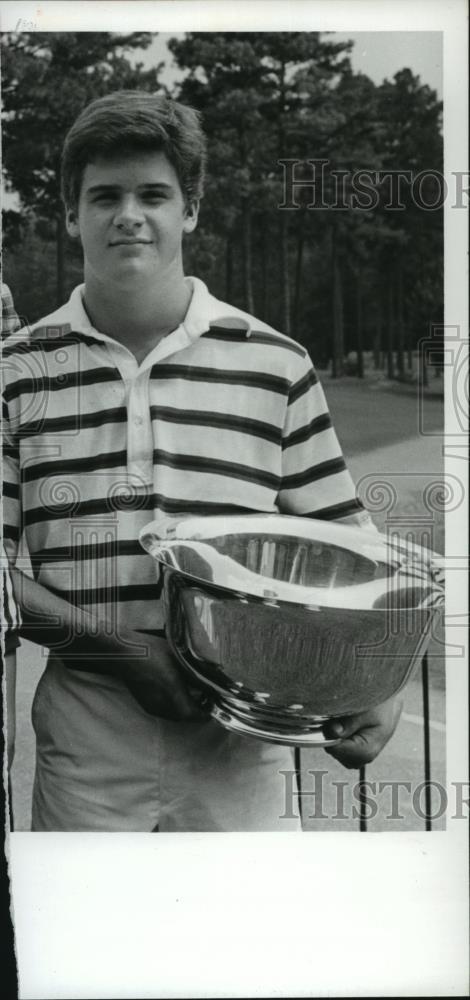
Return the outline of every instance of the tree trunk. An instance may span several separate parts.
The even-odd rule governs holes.
[[[418,356],[419,370],[418,376],[421,387],[428,387],[428,375],[426,363],[426,353],[423,344],[419,344],[419,352]]]
[[[413,370],[413,353],[410,334],[408,336],[407,359],[407,368],[409,373],[412,374]]]
[[[405,370],[404,359],[404,329],[403,306],[403,278],[401,262],[398,260],[396,268],[396,294],[397,316],[397,363],[398,377],[403,379]]]
[[[291,332],[290,309],[290,289],[288,259],[288,239],[287,216],[285,211],[280,211],[280,256],[281,278],[281,300],[282,332],[289,336]]]
[[[233,280],[233,234],[229,233],[226,243],[225,266],[225,297],[227,302],[232,302]]]
[[[293,321],[294,335],[298,338],[299,328],[300,294],[302,275],[303,253],[305,241],[305,217],[303,213],[299,223],[297,241],[296,268],[295,273],[294,301],[293,316]]]
[[[57,299],[57,305],[59,306],[63,304],[66,295],[65,288],[65,228],[62,216],[56,218],[56,277]]]
[[[379,370],[381,366],[382,331],[383,322],[382,307],[382,303],[379,297],[377,308],[376,319],[376,325],[374,337],[373,352],[374,366],[374,370]]]
[[[386,352],[387,358],[387,376],[390,380],[394,378],[393,348],[394,348],[394,306],[393,285],[391,280],[389,279],[388,285],[387,302],[387,348]]]
[[[243,266],[244,286],[245,308],[250,313],[254,313],[254,303],[252,279],[252,242],[251,209],[247,200],[245,200],[243,206]]]
[[[268,265],[268,225],[266,217],[263,217],[262,228],[261,253],[262,254],[261,265],[261,297],[262,304],[261,317],[265,322],[269,322],[269,297],[268,276],[269,272]]]
[[[363,332],[362,328],[363,324],[362,295],[362,284],[361,275],[359,272],[356,282],[356,321],[357,325],[356,332],[357,364],[357,375],[360,379],[364,377],[363,339]]]
[[[333,344],[332,367],[332,377],[336,378],[343,375],[344,367],[344,339],[343,316],[343,292],[341,271],[336,246],[336,234],[333,230],[332,243],[332,260],[333,282]]]

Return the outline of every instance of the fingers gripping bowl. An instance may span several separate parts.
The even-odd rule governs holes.
[[[172,518],[156,520],[141,530],[140,542],[155,560],[162,575],[169,645],[188,673],[212,697],[212,717],[231,731],[278,743],[303,746],[330,745],[338,741],[326,739],[322,728],[328,720],[369,709],[393,696],[402,688],[429,641],[432,622],[443,606],[442,561],[432,552],[396,538],[309,518],[258,514],[252,515]]]

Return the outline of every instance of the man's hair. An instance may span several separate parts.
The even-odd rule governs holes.
[[[132,155],[140,152],[163,151],[175,169],[186,205],[202,197],[206,156],[206,139],[201,127],[199,113],[194,109],[163,96],[136,90],[120,90],[93,101],[82,111],[70,129],[65,139],[62,155],[61,174],[62,196],[67,208],[77,209],[84,171],[87,165],[98,158]]]

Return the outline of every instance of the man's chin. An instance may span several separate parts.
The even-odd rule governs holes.
[[[117,289],[121,289],[131,287],[135,289],[136,285],[144,287],[158,279],[160,269],[156,266],[142,266],[142,262],[130,260],[125,263],[125,265],[117,269],[103,280],[111,284]]]

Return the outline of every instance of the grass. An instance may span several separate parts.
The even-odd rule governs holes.
[[[443,428],[444,410],[442,398],[431,396],[419,400],[418,391],[386,391],[380,382],[347,377],[336,380],[322,373],[321,380],[335,427],[343,450],[347,457],[411,438],[420,433],[420,427],[437,432]]]
[[[410,531],[416,543],[428,545],[438,552],[444,553],[444,511],[439,501],[440,488],[432,490],[433,505],[430,510],[429,487],[444,482],[442,443],[444,415],[443,399],[434,395],[419,400],[417,391],[383,384],[373,380],[348,377],[336,380],[323,375],[322,382],[339,440],[362,500],[370,511],[378,528],[386,532],[393,520],[393,529],[404,535]],[[374,481],[378,484],[387,483],[396,495],[393,511],[383,510],[373,506],[367,500],[367,489]]]

